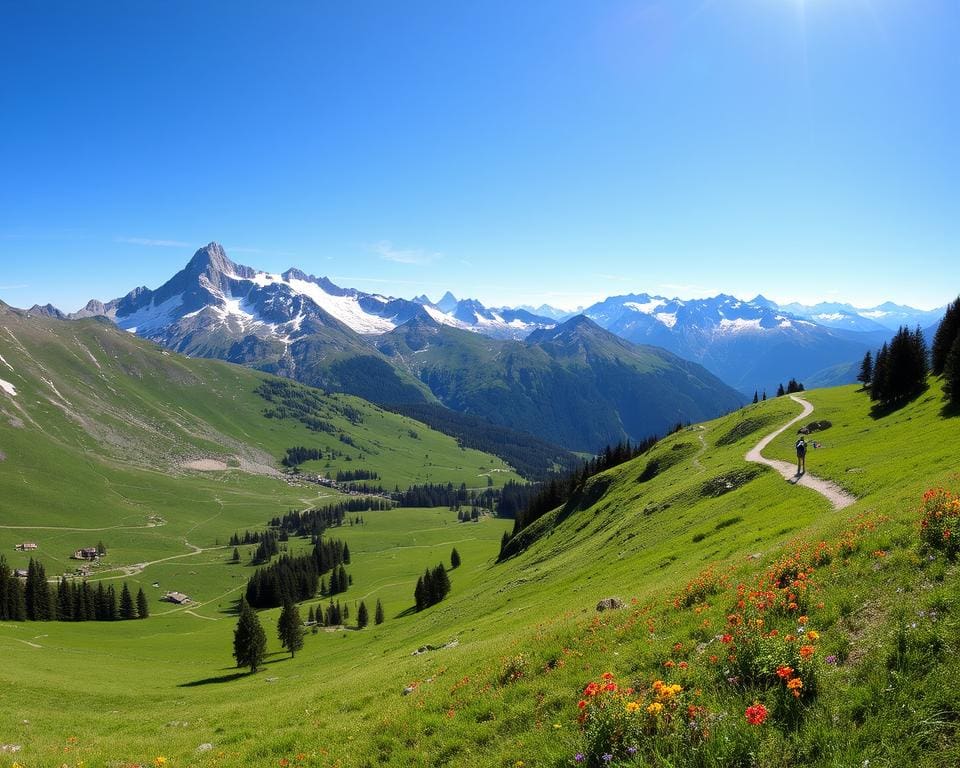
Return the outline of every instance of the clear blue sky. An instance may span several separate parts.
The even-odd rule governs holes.
[[[960,293],[960,90],[957,86],[960,6],[955,0],[587,0],[583,2],[140,2],[28,3],[0,0],[0,298],[18,307],[50,301],[70,311],[92,297],[111,299],[142,283],[154,288],[180,268],[198,246],[217,239],[235,260],[275,272],[295,265],[344,285],[401,296],[450,290],[494,304],[546,301],[566,307],[633,290],[690,296],[723,291],[745,297],[761,292],[778,300],[844,298],[864,305],[890,299],[932,308]]]

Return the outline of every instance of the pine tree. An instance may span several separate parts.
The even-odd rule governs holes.
[[[232,558],[232,562],[237,563],[239,563],[241,558],[240,557],[239,549],[235,546],[233,551]]]
[[[112,584],[108,586],[106,593],[106,604],[105,602],[106,619],[111,621],[118,620],[120,616],[116,592],[114,587]]]
[[[878,401],[884,399],[888,384],[888,367],[889,347],[886,341],[878,351],[875,357],[873,375],[871,385],[871,400]]]
[[[73,603],[73,595],[65,576],[62,576],[57,588],[56,617],[58,621],[69,621],[74,618]]]
[[[52,609],[51,596],[43,565],[31,558],[28,565],[28,572],[25,591],[26,616],[28,620],[41,621],[48,621],[54,618]]]
[[[436,584],[435,593],[437,596],[436,602],[443,600],[449,593],[451,589],[451,584],[445,568],[441,562],[434,570],[434,580]]]
[[[960,404],[960,333],[958,333],[948,354],[944,368],[944,373],[945,383],[944,388],[950,399],[951,404],[956,406]]]
[[[357,629],[363,629],[369,624],[368,611],[364,602],[361,600],[357,613]]]
[[[245,599],[241,599],[239,619],[234,634],[234,647],[233,654],[238,667],[250,666],[250,673],[255,673],[262,664],[266,653],[266,636],[256,613]]]
[[[126,582],[124,582],[121,593],[120,602],[120,617],[125,620],[131,620],[137,618],[134,602],[128,586]]]
[[[382,624],[384,620],[384,612],[382,604],[379,598],[377,601],[375,612],[375,624],[378,625]]]
[[[149,606],[148,601],[142,587],[138,591],[136,599],[137,613],[139,619],[145,619],[149,617]]]
[[[350,552],[347,544],[344,542],[342,553],[342,562],[345,564],[350,564],[351,561],[350,556]]]
[[[107,550],[102,540],[98,542],[96,547],[98,556],[103,556],[107,554]]]
[[[424,583],[424,577],[419,577],[414,591],[415,609],[418,612],[422,611],[428,604],[428,600],[426,591],[426,587]]]
[[[298,608],[292,602],[286,601],[283,606],[278,622],[278,634],[282,646],[291,652],[291,657],[295,656],[296,651],[302,649],[304,642],[304,630]]]
[[[310,606],[308,613],[308,617],[307,622],[312,625],[316,623],[316,617],[314,607]]]
[[[510,534],[506,531],[504,531],[501,538],[500,551],[499,557],[502,559],[504,556],[508,545],[510,541]]]
[[[785,392],[783,384],[781,383],[778,387],[776,394],[777,397],[781,397],[784,396]]]
[[[752,400],[753,404],[757,404],[759,400],[758,391],[755,390],[755,392]]]
[[[461,564],[461,558],[455,546],[452,550],[450,558],[451,565],[451,569],[457,569]]]
[[[948,357],[955,341],[960,332],[960,296],[948,306],[934,336],[931,349],[931,368],[934,375],[939,375],[945,372]]]
[[[873,377],[873,360],[871,352],[868,350],[864,356],[857,379],[859,381],[866,387],[870,385]]]

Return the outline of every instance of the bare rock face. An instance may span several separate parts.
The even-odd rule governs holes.
[[[599,601],[596,606],[596,610],[599,612],[606,610],[615,610],[625,608],[625,603],[617,597],[608,597]]]

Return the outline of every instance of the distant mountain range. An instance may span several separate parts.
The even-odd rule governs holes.
[[[212,243],[198,251],[184,268],[156,290],[141,287],[108,302],[92,300],[79,312],[67,316],[51,305],[29,310],[55,319],[106,315],[120,327],[187,355],[224,359],[389,405],[438,404],[515,427],[530,415],[529,429],[569,447],[591,450],[606,440],[643,436],[673,423],[717,414],[757,390],[771,392],[793,377],[812,387],[851,382],[865,350],[878,348],[901,324],[934,328],[941,315],[887,302],[871,309],[836,303],[778,305],[762,296],[745,301],[726,295],[691,301],[642,293],[610,297],[573,316],[549,305],[490,308],[473,299],[459,299],[448,291],[435,303],[424,294],[408,300],[344,288],[296,269],[273,275],[231,262],[220,245]],[[614,389],[628,386],[618,374],[647,375],[653,370],[668,381],[679,370],[671,392],[661,391],[648,380],[637,392],[658,393],[643,406],[651,418],[641,418]],[[691,360],[707,370],[689,367]]]
[[[343,288],[293,268],[281,274],[269,274],[232,262],[219,244],[213,243],[197,251],[187,265],[159,288],[138,287],[121,298],[104,302],[93,300],[71,318],[105,315],[121,328],[186,355],[228,360],[331,390],[347,392],[398,410],[439,407],[539,436],[571,449],[591,452],[627,437],[635,440],[670,430],[676,423],[703,420],[738,407],[744,398],[702,367],[657,348],[635,345],[605,330],[586,317],[576,316],[561,323],[523,309],[488,309],[476,300],[458,300],[449,293],[435,303],[422,296],[410,301]],[[49,317],[67,318],[51,306],[39,312]],[[434,424],[450,421],[426,410]]]

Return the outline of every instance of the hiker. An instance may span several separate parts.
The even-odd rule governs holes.
[[[802,434],[796,443],[797,465],[797,476],[802,475],[805,471],[805,458],[807,446]]]

